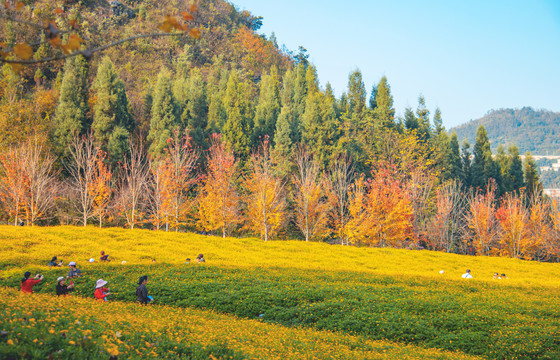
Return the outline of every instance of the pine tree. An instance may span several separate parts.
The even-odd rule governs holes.
[[[87,82],[88,66],[86,60],[81,56],[68,58],[65,64],[60,90],[60,94],[59,103],[56,109],[54,118],[55,130],[53,135],[56,148],[59,154],[64,155],[68,154],[68,145],[70,144],[74,134],[84,134],[88,129],[88,122],[86,117],[88,112],[87,91]]]
[[[223,100],[227,86],[227,82],[229,78],[229,71],[226,69],[219,69],[216,64],[209,76],[207,83],[207,96],[208,110],[207,131],[210,133],[216,133],[221,132],[226,120],[226,114],[223,102]]]
[[[121,161],[128,148],[130,133],[133,128],[133,121],[128,111],[128,101],[123,82],[118,76],[115,70],[114,65],[109,57],[105,57],[98,69],[97,75],[93,87],[96,93],[96,99],[92,127],[96,145],[108,153],[112,162]]]
[[[431,127],[429,117],[429,112],[426,106],[424,97],[421,94],[418,99],[418,106],[416,112],[418,124],[418,133],[421,138],[427,141],[431,135]]]
[[[501,183],[499,173],[499,167],[492,158],[490,143],[487,134],[486,129],[482,125],[477,129],[476,140],[473,153],[474,155],[474,159],[472,167],[472,186],[476,188],[484,189],[486,186],[490,178],[494,179],[498,183],[498,187]]]
[[[260,85],[260,93],[258,103],[255,112],[255,126],[253,134],[253,142],[258,143],[260,139],[264,139],[267,135],[272,143],[274,140],[274,132],[276,128],[276,123],[281,110],[280,97],[280,93],[277,70],[274,66],[269,74],[267,74],[262,77]]]
[[[463,168],[460,150],[459,144],[456,132],[453,132],[450,137],[447,146],[448,149],[446,154],[445,165],[445,173],[444,178],[449,180],[456,179],[462,181],[464,180]]]
[[[291,164],[291,157],[293,153],[293,125],[295,121],[294,96],[295,78],[295,74],[290,68],[285,74],[283,78],[283,85],[280,93],[281,109],[276,125],[274,137],[274,145],[273,154],[278,164],[277,168],[281,175],[285,176],[290,172]]]
[[[472,179],[472,165],[471,158],[470,145],[468,141],[464,140],[461,151],[462,172],[462,176],[461,180],[465,188],[469,188],[469,187],[473,186]]]
[[[374,118],[377,128],[382,130],[396,127],[395,126],[395,110],[393,106],[393,97],[390,90],[390,86],[387,81],[387,77],[383,76],[377,86],[375,87],[376,91],[373,101],[375,104],[375,109],[373,110]],[[372,100],[370,98],[370,106]]]
[[[224,105],[227,119],[223,129],[224,139],[234,152],[243,164],[248,158],[251,151],[252,115],[249,100],[250,97],[248,85],[240,80],[236,71],[232,71],[228,82],[224,101]]]
[[[434,114],[433,121],[435,129],[435,134],[438,135],[445,131],[445,126],[444,128],[442,119],[441,115],[441,112],[439,108],[439,107],[435,110]]]
[[[526,189],[526,193],[529,199],[536,193],[540,192],[540,184],[538,174],[537,165],[530,152],[527,152],[524,161],[524,174]]]
[[[419,128],[419,124],[418,120],[414,114],[414,113],[410,107],[406,107],[405,110],[404,124],[406,129],[409,130],[416,130]]]
[[[177,116],[177,112],[175,100],[173,96],[171,82],[171,74],[167,69],[162,68],[159,74],[153,96],[153,100],[151,112],[151,119],[148,139],[151,143],[149,151],[152,157],[156,158],[162,154],[165,148],[168,139],[172,138],[174,132],[179,130],[179,122]]]
[[[510,159],[505,151],[505,147],[501,144],[496,148],[496,154],[495,161],[498,165],[500,170],[501,181],[500,192],[505,194],[513,190],[510,173]]]
[[[516,145],[512,145],[508,148],[509,166],[509,173],[511,185],[513,191],[517,191],[524,187],[524,183],[523,164],[520,156],[519,149]]]
[[[206,85],[202,74],[199,69],[195,68],[183,77],[178,77],[175,81],[173,87],[173,93],[177,103],[180,116],[179,120],[182,130],[189,129],[189,136],[192,138],[193,144],[200,148],[206,148],[205,132],[207,125],[207,118]]]

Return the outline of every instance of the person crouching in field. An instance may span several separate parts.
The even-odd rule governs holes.
[[[49,268],[54,267],[58,267],[62,266],[63,261],[60,261],[60,263],[57,263],[57,258],[58,257],[54,256],[53,257],[49,263],[48,264]]]
[[[94,295],[97,300],[103,301],[107,301],[107,296],[111,295],[110,291],[109,293],[109,288],[104,287],[108,282],[102,279],[98,279],[96,283],[96,287]]]
[[[109,255],[107,253],[106,255],[104,251],[101,251],[101,255],[100,260],[102,262],[109,262],[110,260],[108,259]]]
[[[471,274],[471,273],[470,269],[467,269],[465,274],[462,275],[462,278],[468,279],[472,279],[474,277]]]
[[[65,284],[66,279],[64,277],[60,277],[58,278],[57,279],[56,292],[58,296],[62,295],[66,296],[70,292],[74,290],[74,285],[72,282],[69,286]]]
[[[148,303],[154,299],[150,296],[148,296],[148,292],[146,286],[146,285],[148,281],[148,276],[145,275],[140,277],[138,283],[139,285],[136,290],[137,302],[138,302],[143,305]]]
[[[24,276],[21,281],[21,290],[23,293],[27,293],[31,294],[33,291],[33,287],[43,279],[43,275],[38,274],[32,279],[30,279],[31,272],[27,271],[29,272],[25,272]]]

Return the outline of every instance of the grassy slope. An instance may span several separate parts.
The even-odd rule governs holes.
[[[0,243],[2,251],[0,260],[2,283],[15,286],[24,268],[45,272],[49,278],[39,292],[52,292],[55,278],[67,269],[46,271],[41,265],[55,254],[67,261],[77,260],[86,273],[86,278],[79,280],[79,293],[91,297],[91,287],[97,277],[108,278],[118,294],[116,300],[133,300],[134,279],[143,272],[151,275],[150,291],[162,302],[179,306],[195,306],[251,318],[262,312],[266,321],[360,334],[375,339],[389,339],[445,349],[461,350],[494,358],[514,357],[529,358],[537,356],[552,358],[558,355],[557,333],[559,325],[560,297],[554,275],[558,270],[558,264],[541,264],[508,259],[467,257],[439,253],[383,249],[361,249],[302,242],[272,242],[267,244],[253,239],[225,239],[187,234],[170,234],[116,229],[74,228],[24,228],[2,227]],[[101,247],[116,258],[112,264],[86,264],[85,259],[96,256]],[[182,264],[187,256],[192,258],[199,252],[204,252],[208,262],[205,266]],[[477,278],[471,282],[459,279],[464,267],[470,267]],[[507,272],[511,279],[507,281],[490,281],[493,271]],[[447,270],[443,276],[438,273],[439,268]],[[119,264],[122,259],[128,261],[125,266]],[[154,256],[159,263],[150,263]]]

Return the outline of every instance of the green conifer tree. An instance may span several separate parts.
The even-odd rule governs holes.
[[[524,161],[524,174],[526,190],[527,197],[530,198],[536,193],[540,192],[542,189],[539,180],[537,165],[530,152],[527,152]]]
[[[390,90],[390,86],[388,83],[387,78],[383,76],[376,87],[374,87],[376,90],[374,101],[375,105],[375,109],[373,111],[375,123],[377,128],[383,130],[393,128],[395,127],[395,110],[393,106],[393,97]],[[370,104],[371,106],[371,99]]]
[[[64,68],[64,72],[60,88],[60,93],[59,102],[55,112],[54,123],[55,127],[53,137],[56,149],[59,155],[65,156],[68,151],[68,145],[75,134],[82,134],[89,130],[89,122],[87,118],[88,107],[87,94],[87,77],[89,68],[85,59],[81,56],[67,58]]]
[[[274,140],[274,134],[276,127],[276,123],[281,110],[280,97],[280,93],[277,69],[273,66],[270,73],[263,76],[261,80],[259,98],[255,112],[255,118],[254,122],[255,126],[253,134],[254,139],[253,140],[254,143],[259,143],[259,139],[263,139],[267,134],[272,144]]]
[[[426,141],[430,139],[431,133],[431,128],[429,116],[429,111],[426,106],[424,97],[421,94],[418,99],[418,106],[416,112],[417,119],[418,123],[418,133],[421,138]]]
[[[133,129],[133,121],[128,110],[128,101],[123,81],[118,77],[113,63],[109,57],[105,57],[99,67],[93,87],[95,91],[96,97],[92,127],[93,134],[97,145],[107,152],[112,162],[116,162],[121,161],[128,148],[130,133]]]
[[[149,150],[151,156],[155,158],[162,154],[169,138],[172,138],[174,132],[180,129],[177,113],[177,108],[172,90],[171,77],[171,73],[166,68],[162,68],[158,76],[156,85],[154,90],[151,114],[150,129],[148,135],[148,139],[151,143]]]
[[[233,150],[236,156],[240,159],[242,163],[247,160],[250,154],[252,145],[251,138],[252,130],[253,126],[252,121],[253,116],[251,110],[249,85],[239,79],[238,71],[232,71],[228,80],[226,92],[224,100],[224,105],[227,119],[223,129],[224,139]]]

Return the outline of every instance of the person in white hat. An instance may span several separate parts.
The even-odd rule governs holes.
[[[108,282],[102,279],[98,279],[96,283],[96,287],[94,295],[97,300],[103,301],[107,301],[107,296],[111,295],[110,291],[109,293],[109,288],[104,287]]]
[[[76,264],[76,262],[72,261],[67,265],[71,268],[70,269],[67,276],[68,278],[81,277],[82,275],[82,273],[80,269],[77,269]]]
[[[63,277],[58,277],[57,279],[56,292],[58,296],[62,295],[66,296],[70,292],[74,290],[74,286],[73,282],[69,285],[65,284],[66,279]]]

